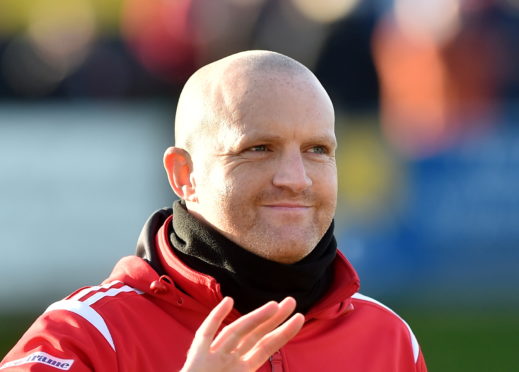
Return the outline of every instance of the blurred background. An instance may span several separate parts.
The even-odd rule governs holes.
[[[328,91],[336,107],[339,148],[340,198],[336,231],[341,248],[361,274],[362,292],[386,303],[409,321],[420,342],[431,371],[519,371],[519,126],[519,0],[0,0],[0,337],[0,358],[5,354],[39,313],[51,303],[81,286],[102,282],[118,259],[133,252],[142,224],[154,210],[172,204],[173,197],[162,169],[162,151],[173,142],[173,121],[176,99],[185,80],[198,67],[232,53],[248,49],[269,49],[291,56],[312,69]]]

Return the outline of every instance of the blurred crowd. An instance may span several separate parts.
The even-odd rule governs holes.
[[[435,153],[464,137],[486,130],[507,102],[519,99],[519,74],[515,72],[519,56],[519,0],[258,0],[1,0],[0,5],[0,100],[28,100],[85,98],[92,99],[105,98],[122,99],[176,95],[187,77],[200,66],[226,55],[245,49],[269,49],[289,55],[311,68],[329,91],[338,110],[354,113],[379,110],[381,131],[390,144],[406,156],[419,157]]]

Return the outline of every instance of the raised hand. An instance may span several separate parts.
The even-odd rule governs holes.
[[[295,314],[288,321],[283,322],[295,309],[296,304],[294,298],[288,297],[279,303],[270,302],[240,318],[227,326],[216,336],[218,330],[223,321],[233,308],[233,300],[227,296],[215,307],[201,325],[196,333],[188,354],[186,362],[181,372],[248,372],[255,371],[274,353],[298,333],[304,322],[303,314]]]

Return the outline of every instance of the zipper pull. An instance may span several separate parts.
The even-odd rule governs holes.
[[[280,351],[278,351],[271,355],[269,359],[271,364],[271,371],[274,372],[283,372],[282,356]]]

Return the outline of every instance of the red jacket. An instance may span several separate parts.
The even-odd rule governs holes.
[[[182,367],[195,331],[209,312],[222,298],[219,285],[213,278],[190,269],[177,259],[171,250],[166,226],[170,225],[170,216],[155,235],[156,254],[168,274],[160,276],[144,259],[134,256],[125,257],[118,262],[109,278],[99,286],[83,288],[51,306],[34,323],[0,364],[0,371],[42,371],[50,372],[58,370],[110,372],[177,371]],[[339,251],[334,264],[334,280],[329,292],[306,315],[306,322],[300,333],[271,358],[259,371],[294,371],[399,372],[426,371],[425,363],[416,339],[408,325],[391,310],[371,298],[358,294],[358,276],[349,263]],[[226,321],[230,322],[241,316],[235,309]]]

